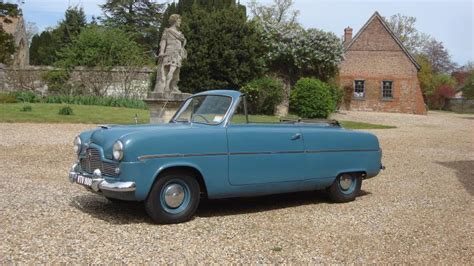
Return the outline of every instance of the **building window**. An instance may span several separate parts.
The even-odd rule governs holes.
[[[354,83],[354,97],[357,98],[363,98],[365,95],[365,81],[363,80],[355,80]]]
[[[382,81],[382,98],[393,98],[393,81]]]

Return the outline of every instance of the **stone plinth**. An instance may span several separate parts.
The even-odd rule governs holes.
[[[176,112],[184,100],[191,96],[191,94],[185,93],[171,93],[149,92],[146,99],[144,101],[148,104],[150,112],[150,123],[168,123],[173,116]]]

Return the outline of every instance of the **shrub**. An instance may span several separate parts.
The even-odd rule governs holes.
[[[452,86],[448,85],[442,85],[436,89],[433,93],[432,95],[427,96],[428,104],[429,108],[432,109],[437,109],[439,110],[444,108],[446,104],[446,100],[453,97],[456,93],[456,92]]]
[[[66,70],[51,70],[42,75],[42,79],[47,83],[48,87],[48,92],[51,94],[59,94],[67,92],[70,90],[68,82],[70,75]]]
[[[32,107],[29,105],[25,105],[25,107],[24,105],[20,111],[23,112],[31,112],[32,111]]]
[[[73,115],[73,109],[69,106],[64,106],[66,107],[62,107],[61,110],[60,108],[58,114],[61,115]]]
[[[328,83],[329,87],[333,100],[335,104],[336,110],[339,109],[340,106],[343,100],[344,95],[344,91],[340,86],[335,83]]]
[[[5,94],[0,94],[0,103],[14,103],[18,102],[33,103],[39,103],[37,102],[46,103],[68,104],[89,105],[94,105],[116,107],[121,107],[139,109],[148,109],[147,104],[143,100],[131,98],[118,97],[84,96],[56,95],[52,95],[45,97],[40,96],[32,92],[28,91],[18,91]]]
[[[154,91],[155,85],[156,85],[157,71],[153,71],[155,72],[150,73],[149,78],[149,91]]]
[[[34,103],[40,102],[41,98],[42,97],[33,92],[29,91],[16,91],[9,93],[14,97],[15,97],[17,102],[21,102]]]
[[[463,90],[463,96],[468,99],[474,99],[474,71],[471,71],[464,84],[463,85],[462,92]]]
[[[1,93],[0,96],[0,103],[16,103],[17,101],[16,97],[14,95]]]
[[[336,105],[329,85],[317,79],[309,78],[302,78],[297,82],[292,90],[290,100],[290,105],[295,112],[300,116],[306,118],[327,118],[329,114],[335,111]]]
[[[251,114],[261,114],[272,115],[275,110],[275,106],[281,102],[283,95],[283,84],[280,80],[267,77],[263,77],[265,78],[256,79],[241,88],[241,92],[246,94],[247,98],[248,107],[248,112]]]

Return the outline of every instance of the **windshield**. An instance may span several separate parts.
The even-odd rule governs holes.
[[[174,119],[175,122],[194,122],[207,124],[211,124],[215,125],[221,123],[224,119],[226,113],[230,106],[232,101],[231,97],[224,96],[208,95],[202,95],[200,96],[196,96],[191,98],[186,101],[182,108],[178,111],[177,115]]]

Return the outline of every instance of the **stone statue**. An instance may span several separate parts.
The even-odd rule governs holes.
[[[171,26],[164,30],[160,43],[160,51],[158,57],[158,63],[157,78],[154,92],[164,93],[168,92],[177,93],[181,93],[178,88],[179,75],[183,60],[187,58],[187,53],[185,49],[186,41],[185,37],[179,30],[181,23],[181,16],[177,14],[170,15],[169,21]]]

